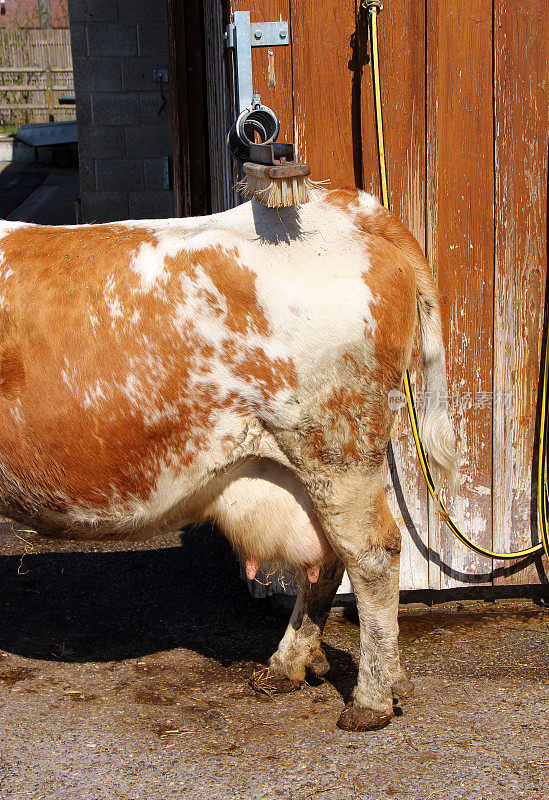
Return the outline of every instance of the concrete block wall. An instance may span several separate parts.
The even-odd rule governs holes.
[[[168,67],[165,10],[164,0],[69,0],[69,8],[78,127],[82,212],[83,222],[102,222],[120,219],[169,217],[174,215],[173,191],[164,187],[163,159],[171,156],[171,121],[168,84],[153,82],[153,70]]]

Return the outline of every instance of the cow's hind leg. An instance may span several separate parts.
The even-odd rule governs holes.
[[[378,729],[387,724],[393,715],[393,693],[404,696],[413,692],[413,686],[400,666],[398,646],[398,624],[397,620],[399,583],[400,533],[388,508],[379,476],[366,475],[361,471],[350,470],[336,475],[316,493],[317,512],[332,546],[345,565],[355,594],[360,621],[360,657],[358,681],[351,702],[343,711],[337,724],[341,728],[354,731]]]
[[[272,690],[284,692],[299,688],[305,679],[307,668],[320,677],[329,671],[329,664],[321,648],[321,637],[335,594],[341,581],[344,569],[342,562],[337,558],[333,558],[322,566],[317,582],[311,583],[304,577],[288,626],[276,652],[271,657],[267,674],[264,678]]]

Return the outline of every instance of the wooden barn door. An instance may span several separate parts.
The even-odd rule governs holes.
[[[532,470],[547,251],[547,174],[549,27],[546,0],[388,0],[378,19],[390,197],[393,210],[407,225],[425,250],[440,287],[449,366],[449,405],[463,462],[464,483],[448,504],[465,533],[485,547],[504,550],[525,547],[536,534]],[[204,0],[210,129],[210,170],[213,211],[234,203],[232,168],[223,142],[233,110],[231,61],[221,42],[231,12],[249,9],[252,21],[287,20],[290,24],[290,47],[253,48],[254,85],[281,120],[280,140],[294,141],[299,158],[309,163],[313,179],[329,179],[333,187],[358,185],[379,195],[379,188],[366,13],[356,0],[232,0],[231,5]],[[541,573],[541,559],[518,568],[478,556],[460,545],[429,506],[406,416],[402,410],[392,440],[390,501],[403,531],[402,589],[442,588],[476,584],[537,582]],[[411,373],[419,400],[422,388],[416,348]]]

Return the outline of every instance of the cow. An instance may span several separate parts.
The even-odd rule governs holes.
[[[389,397],[401,387],[419,317],[426,390],[432,396],[446,396],[446,370],[437,293],[429,267],[415,238],[373,196],[357,190],[319,191],[310,203],[286,209],[268,209],[253,201],[212,216],[56,227],[0,222],[0,513],[52,538],[140,540],[213,519],[243,557],[250,580],[265,562],[291,566],[301,577],[301,587],[287,630],[267,667],[271,689],[283,691],[302,685],[307,668],[321,676],[330,668],[321,647],[322,630],[345,567],[352,583],[360,620],[360,659],[357,685],[337,724],[354,731],[381,728],[393,717],[393,697],[409,696],[414,686],[400,664],[397,635],[400,534],[384,497],[383,470],[394,415]],[[444,404],[433,402],[425,412],[422,438],[433,465],[453,477],[456,461],[451,425]]]

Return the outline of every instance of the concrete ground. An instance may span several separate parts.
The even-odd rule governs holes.
[[[39,224],[74,224],[76,220],[76,201],[80,193],[78,173],[77,169],[62,170],[40,165],[30,165],[0,162],[0,218],[17,221],[33,222]]]
[[[422,800],[541,798],[549,794],[549,616],[547,610],[529,600],[451,603],[431,608],[418,605],[401,607],[401,644],[404,664],[415,677],[417,692],[385,730],[356,735],[338,730],[334,724],[354,683],[359,648],[357,619],[348,611],[334,608],[326,628],[325,647],[332,669],[323,683],[313,682],[297,693],[274,697],[254,693],[247,681],[274,649],[286,625],[265,600],[251,600],[227,543],[209,527],[128,551],[121,545],[34,544],[30,533],[12,532],[8,523],[0,535],[0,711],[2,738],[0,753],[0,797],[77,800],[182,800],[248,798],[255,800],[343,800],[391,798]]]

